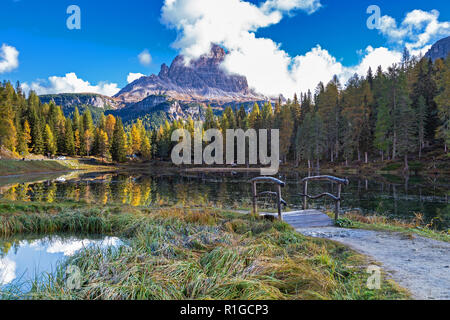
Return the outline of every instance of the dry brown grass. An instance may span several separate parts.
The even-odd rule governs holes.
[[[351,219],[350,220],[372,225],[377,224],[388,224],[394,226],[405,228],[427,227],[431,227],[431,225],[427,225],[424,221],[423,214],[419,213],[414,213],[414,218],[409,221],[398,219],[392,219],[385,216],[377,215],[363,215],[355,211],[345,212],[345,218]]]

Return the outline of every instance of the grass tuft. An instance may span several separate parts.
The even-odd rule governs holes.
[[[409,295],[390,282],[384,280],[382,289],[373,291],[366,287],[367,276],[365,268],[369,262],[351,250],[334,242],[306,237],[296,232],[288,225],[279,221],[272,222],[256,216],[202,209],[197,210],[177,208],[155,209],[120,206],[103,206],[64,204],[52,205],[9,203],[0,203],[0,236],[10,237],[20,234],[43,234],[67,232],[104,234],[121,237],[128,245],[113,249],[86,248],[61,263],[56,272],[34,282],[30,292],[20,294],[12,289],[0,293],[0,298],[11,299],[106,299],[111,300],[134,299],[155,299],[159,300],[182,299],[224,299],[229,300],[278,299],[407,299]],[[71,264],[81,269],[81,290],[71,290],[67,287],[65,270]]]

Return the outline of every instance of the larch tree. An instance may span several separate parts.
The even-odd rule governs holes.
[[[76,153],[74,134],[72,126],[72,121],[68,118],[67,117],[65,128],[66,130],[64,138],[65,140],[65,149],[66,153],[70,156],[74,156]]]
[[[280,149],[280,155],[285,163],[286,162],[288,153],[292,142],[291,138],[293,134],[294,128],[294,122],[290,108],[287,105],[282,107],[281,113],[280,130],[279,139]]]
[[[445,61],[445,65],[442,70],[442,75],[439,81],[439,93],[435,100],[437,104],[438,108],[438,113],[440,124],[436,131],[436,136],[444,142],[444,149],[447,154],[448,150],[448,146],[450,145],[450,56]]]
[[[31,128],[29,124],[28,120],[25,120],[23,127],[22,135],[22,139],[24,144],[23,153],[24,151],[25,155],[28,155],[31,150],[30,148],[32,141],[31,132]]]
[[[45,125],[44,136],[44,140],[45,150],[46,154],[48,154],[52,156],[56,154],[57,150],[57,145],[55,140],[54,135],[52,131],[50,126],[47,124]]]

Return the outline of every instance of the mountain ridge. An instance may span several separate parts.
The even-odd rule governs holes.
[[[64,107],[71,107],[78,106],[87,105],[95,107],[102,109],[118,109],[118,103],[114,98],[100,94],[94,93],[62,93],[60,94],[52,94],[40,95],[39,97],[42,103],[49,103],[53,101],[56,105]]]
[[[432,60],[433,62],[438,59],[446,59],[447,57],[450,53],[450,36],[447,37],[442,39],[436,42],[424,56]]]
[[[113,97],[121,104],[128,105],[141,101],[151,95],[155,95],[164,94],[172,98],[185,102],[212,103],[220,105],[232,102],[255,101],[267,100],[266,97],[251,90],[248,85],[246,77],[228,73],[221,67],[226,55],[225,50],[219,46],[213,45],[209,53],[191,61],[187,61],[183,55],[178,55],[172,62],[169,68],[166,64],[162,64],[158,75],[145,76],[138,79],[129,84]]]

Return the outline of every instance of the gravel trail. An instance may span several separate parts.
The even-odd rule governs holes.
[[[381,263],[385,271],[401,286],[409,290],[415,299],[425,300],[450,300],[450,243],[439,241],[418,236],[411,238],[399,233],[384,232],[355,229],[347,229],[332,227],[324,227],[320,228],[298,228],[297,231],[308,236],[330,239],[346,245],[361,253],[366,255]]]

